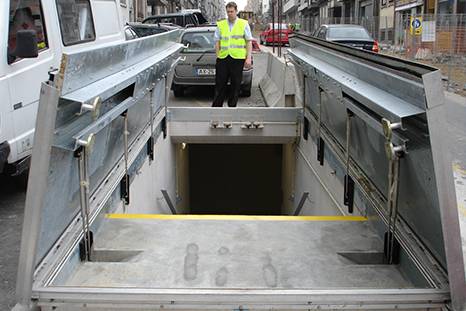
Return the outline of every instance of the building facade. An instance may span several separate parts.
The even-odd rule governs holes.
[[[139,22],[149,16],[154,15],[173,13],[187,9],[200,9],[207,19],[208,20],[213,22],[218,19],[223,18],[225,14],[224,9],[224,0],[120,0],[121,5],[129,8],[129,20],[133,22]]]

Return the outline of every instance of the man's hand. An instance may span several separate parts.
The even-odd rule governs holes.
[[[246,46],[246,59],[244,64],[244,68],[248,69],[252,67],[252,56],[251,58],[252,52],[252,41],[250,40],[248,40]]]
[[[252,61],[250,56],[248,56],[245,61],[244,66],[244,68],[248,69],[251,68],[252,65]]]

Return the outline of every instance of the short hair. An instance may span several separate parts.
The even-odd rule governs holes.
[[[228,2],[226,5],[226,9],[230,8],[234,8],[237,12],[237,4],[235,2],[231,1],[232,2]]]

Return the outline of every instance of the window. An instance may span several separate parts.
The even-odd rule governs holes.
[[[370,40],[372,39],[368,33],[364,28],[356,27],[340,27],[336,28],[330,28],[329,31],[329,38],[334,39],[345,39],[349,40],[353,39],[366,40]]]
[[[16,47],[16,35],[19,30],[35,30],[37,35],[37,43],[39,51],[44,50],[48,48],[48,44],[40,0],[10,0],[9,23],[8,51],[13,52]]]
[[[194,25],[198,25],[197,21],[195,21],[194,16],[186,16],[186,25],[190,24]]]
[[[326,39],[326,29],[325,27],[321,27],[320,31],[319,31],[317,36],[322,39]]]
[[[188,48],[183,51],[186,52],[195,52],[193,53],[200,52],[215,52],[214,32],[211,31],[207,32],[187,32],[183,37],[181,42],[185,45],[189,44]]]
[[[466,0],[459,0],[457,4],[457,14],[465,14],[466,12]],[[463,24],[464,26],[464,23]]]
[[[130,28],[126,28],[125,31],[125,38],[126,40],[130,40],[134,39],[138,37],[134,31]]]
[[[56,0],[62,38],[63,44],[67,46],[95,40],[95,32],[91,8],[90,5],[89,0]]]
[[[275,28],[273,29],[278,30],[279,30],[280,27],[280,30],[287,30],[289,28],[287,24],[281,24],[275,23],[274,25],[270,24],[269,25],[269,29]]]

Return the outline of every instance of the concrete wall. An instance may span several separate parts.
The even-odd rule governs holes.
[[[294,106],[294,84],[295,82],[293,72],[293,67],[291,63],[287,63],[284,58],[280,58],[269,52],[267,56],[267,70],[264,76],[260,82],[259,87],[268,107],[290,107]]]
[[[323,167],[317,160],[317,147],[310,135],[308,140],[301,139],[299,144],[296,149],[296,157],[295,198],[294,202],[296,207],[301,197],[304,192],[309,192],[309,196],[304,205],[302,210],[301,215],[341,215],[347,214],[343,205],[343,186],[335,171],[331,166],[329,161],[325,159]]]
[[[294,213],[295,207],[294,203],[295,199],[295,195],[294,191],[295,187],[296,167],[296,161],[295,144],[287,144],[283,145],[282,168],[282,191],[283,195],[282,208],[282,213],[286,215],[291,215]]]
[[[163,139],[163,135],[160,135],[155,145],[155,155],[152,163],[147,157],[142,166],[137,172],[130,185],[130,204],[123,208],[122,204],[115,213],[121,213],[125,210],[128,213],[149,213],[171,214],[170,210],[161,193],[161,189],[167,190],[173,202],[176,202],[176,173],[175,169],[176,157],[176,145],[171,143],[169,138]]]

